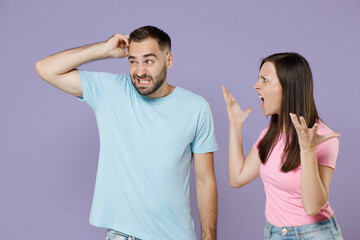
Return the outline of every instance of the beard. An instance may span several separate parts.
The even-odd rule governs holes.
[[[158,90],[163,84],[165,81],[167,74],[166,63],[164,63],[164,65],[160,73],[154,77],[150,75],[145,74],[147,75],[138,76],[138,75],[134,73],[131,77],[132,77],[132,83],[135,88],[140,95],[147,96],[152,94]],[[149,87],[145,87],[137,86],[137,78],[142,79],[149,79],[152,84],[153,85]]]

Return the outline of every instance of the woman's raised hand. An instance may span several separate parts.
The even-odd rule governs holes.
[[[296,115],[290,112],[290,116],[296,130],[298,137],[300,148],[301,149],[307,151],[315,151],[318,145],[332,138],[342,136],[338,133],[329,133],[331,134],[320,135],[317,133],[318,125],[317,123],[314,124],[312,128],[308,128],[308,127],[304,118],[304,117],[300,116],[299,121]]]
[[[234,98],[231,93],[227,90],[225,86],[222,86],[222,90],[225,102],[226,102],[227,108],[226,107],[230,127],[235,127],[240,126],[240,128],[252,110],[252,108],[249,108],[245,111],[241,110],[241,109],[239,105]]]

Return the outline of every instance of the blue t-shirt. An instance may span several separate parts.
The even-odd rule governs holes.
[[[190,214],[189,181],[192,153],[203,153],[216,151],[218,147],[215,138],[212,116],[209,105],[203,98],[177,86],[170,95],[160,98],[150,98],[139,94],[134,87],[129,76],[95,72],[80,71],[83,95],[82,100],[89,104],[95,113],[99,131],[100,143],[99,161],[94,195],[90,217],[90,223],[95,226],[109,228],[147,240],[196,239],[193,221]]]

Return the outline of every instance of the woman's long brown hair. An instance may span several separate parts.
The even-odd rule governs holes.
[[[290,117],[288,113],[295,113],[298,117],[303,116],[305,119],[308,127],[312,127],[319,119],[313,96],[313,82],[312,73],[309,65],[305,58],[296,53],[277,53],[263,59],[260,69],[265,62],[272,62],[275,66],[277,75],[282,87],[282,103],[279,116],[278,114],[272,115],[267,132],[258,144],[259,153],[261,161],[264,164],[267,160],[282,133],[286,134],[286,142],[282,158],[283,164],[281,168],[281,172],[288,172],[297,168],[300,164],[300,148],[297,134]]]

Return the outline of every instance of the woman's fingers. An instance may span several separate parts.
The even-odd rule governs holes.
[[[302,129],[307,129],[308,128],[305,120],[303,116],[300,116],[300,122]]]
[[[247,113],[248,116],[252,111],[253,109],[252,108],[248,108],[245,112]]]
[[[252,108],[248,108],[245,112],[246,113],[246,117],[245,120],[247,118],[252,111],[253,109]]]
[[[232,94],[229,92],[229,97],[231,102],[236,102],[236,101]]]
[[[341,136],[341,134],[337,133],[333,133],[322,135],[320,135],[317,133],[319,125],[316,123],[311,127],[313,128],[308,128],[305,120],[304,117],[300,116],[298,120],[297,116],[294,114],[290,113],[290,117],[298,134],[300,147],[302,147],[309,148],[307,147],[313,148],[313,146],[317,146],[322,143],[330,139]]]
[[[236,103],[236,101],[234,97],[232,95],[226,88],[226,87],[222,85],[222,90],[225,101],[228,106],[233,105],[231,104]]]
[[[293,123],[296,130],[299,131],[301,127],[301,126],[296,115],[292,113],[290,113],[290,117]]]
[[[318,127],[318,123],[315,123],[311,129],[314,133],[317,133]]]
[[[224,98],[227,105],[227,109],[228,113],[234,114],[237,116],[243,116],[240,118],[247,118],[247,117],[253,109],[251,108],[249,108],[245,111],[242,110],[239,105],[236,101],[232,94],[227,90],[225,86],[222,85],[221,87]]]
[[[339,133],[331,133],[329,134],[323,135],[319,135],[320,140],[319,144],[320,144],[330,139],[337,137],[341,137],[341,134]]]
[[[228,100],[229,96],[228,98],[228,92],[225,86],[221,85],[223,86],[221,86],[224,99],[226,103],[227,104],[228,104]]]

